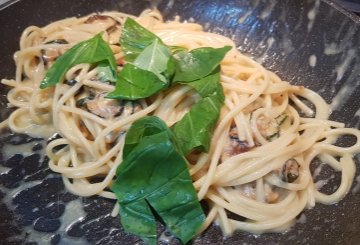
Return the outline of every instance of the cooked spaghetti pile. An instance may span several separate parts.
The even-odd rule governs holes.
[[[151,97],[134,100],[110,99],[105,96],[115,89],[115,85],[103,79],[106,72],[91,64],[77,64],[67,71],[62,82],[53,87],[41,89],[40,85],[50,67],[68,50],[79,42],[89,39],[100,33],[111,49],[119,72],[126,62],[119,40],[126,17],[131,17],[158,36],[168,46],[185,48],[191,50],[203,47],[220,48],[227,45],[234,47],[222,59],[220,78],[225,97],[224,104],[212,135],[208,152],[194,150],[186,156],[189,170],[199,200],[207,200],[210,209],[202,226],[202,231],[213,222],[218,223],[226,236],[238,229],[256,233],[285,230],[304,209],[312,207],[317,203],[332,204],[342,199],[350,189],[356,169],[352,156],[360,151],[360,130],[344,127],[343,123],[328,120],[329,107],[319,94],[301,86],[293,86],[237,50],[232,40],[217,34],[205,32],[200,24],[173,21],[165,22],[157,11],[145,11],[138,17],[116,12],[109,12],[78,18],[71,18],[58,21],[41,28],[30,25],[23,33],[20,42],[20,50],[15,53],[16,79],[3,79],[2,83],[12,87],[7,97],[11,107],[17,108],[3,124],[18,132],[45,136],[44,132],[56,133],[60,136],[48,143],[46,153],[50,160],[49,165],[52,170],[61,174],[67,189],[80,196],[98,195],[113,199],[117,198],[109,189],[113,183],[118,165],[122,162],[126,133],[134,122],[146,116],[157,116],[170,127],[180,120],[201,97],[190,85],[178,84]],[[310,170],[311,162],[316,159],[336,170],[341,172],[341,183],[335,192],[329,195],[321,192],[316,186]],[[344,135],[356,136],[356,142],[352,146],[344,147],[336,145],[337,140]],[[242,221],[228,217],[230,213],[243,217]]]

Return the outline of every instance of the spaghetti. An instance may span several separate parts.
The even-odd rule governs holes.
[[[306,208],[313,207],[316,202],[327,204],[335,203],[342,199],[350,189],[356,169],[352,156],[360,151],[360,133],[358,129],[345,128],[343,123],[328,120],[329,107],[318,94],[302,86],[293,86],[259,64],[237,51],[232,40],[220,35],[204,32],[199,24],[191,23],[182,23],[177,19],[166,23],[159,12],[146,10],[138,17],[131,16],[139,23],[159,36],[165,44],[184,47],[190,50],[201,47],[222,47],[227,44],[233,47],[221,63],[221,82],[225,95],[225,104],[222,109],[220,118],[213,134],[210,151],[206,153],[192,153],[188,156],[190,173],[200,201],[207,200],[210,207],[203,230],[213,222],[217,222],[225,235],[230,235],[236,229],[257,233],[284,230],[293,222],[296,216]],[[40,82],[56,59],[72,46],[103,31],[103,37],[110,45],[120,70],[124,62],[121,48],[118,43],[122,25],[129,15],[115,11],[78,18],[71,18],[58,21],[41,28],[33,26],[28,27],[23,33],[20,40],[20,50],[15,53],[16,79],[3,79],[2,83],[12,87],[7,96],[10,105],[17,108],[1,126],[8,126],[13,131],[46,137],[56,132],[60,137],[48,143],[46,150],[51,170],[61,174],[66,187],[71,192],[81,196],[97,195],[115,200],[115,196],[109,189],[114,178],[117,166],[122,162],[122,151],[126,132],[134,121],[148,115],[158,116],[170,126],[179,120],[200,97],[187,85],[178,85],[153,97],[133,102],[107,99],[103,95],[115,89],[113,84],[101,82],[101,72],[88,64],[75,65],[66,73],[65,82],[44,90],[39,88]],[[310,164],[315,159],[319,159],[335,170],[342,172],[340,187],[328,196],[317,189],[310,171]],[[345,135],[356,136],[356,143],[348,148],[335,145],[337,139]],[[247,219],[240,221],[229,217],[230,212]]]

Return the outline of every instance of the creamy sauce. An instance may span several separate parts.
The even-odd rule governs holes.
[[[30,225],[22,227],[22,232],[12,237],[12,239],[18,239],[23,240],[26,236],[26,241],[30,242],[33,241],[40,245],[50,244],[54,235],[58,234],[61,236],[61,240],[59,244],[73,244],[77,245],[88,244],[86,240],[79,238],[70,237],[65,234],[70,225],[80,220],[85,217],[85,214],[82,203],[80,198],[66,204],[64,213],[59,219],[61,223],[60,228],[55,232],[41,232],[34,229],[33,225]],[[45,152],[46,142],[42,140],[43,141],[34,140],[34,141],[27,143],[16,145],[5,143],[1,150],[3,162],[5,161],[15,154],[20,154],[24,157],[34,154],[33,149],[35,145],[41,144],[41,149],[35,152],[41,156],[40,162],[45,156]],[[4,194],[2,201],[10,211],[15,211],[18,206],[12,203],[14,199],[23,192],[42,184],[44,180],[55,177],[55,174],[49,174],[43,180],[23,181],[25,180],[20,181],[19,186],[11,189],[1,186],[0,189]],[[48,136],[52,129],[50,127],[44,128],[42,136]],[[0,173],[5,173],[11,169],[0,165]],[[29,211],[34,213],[39,211],[39,207],[35,207],[29,210]],[[21,138],[17,139],[14,135],[13,140],[21,142]],[[33,132],[38,138],[39,133],[34,130]],[[40,127],[35,129],[40,129]],[[47,204],[51,205],[52,203]]]
[[[66,231],[71,227],[71,225],[84,219],[86,214],[84,211],[83,206],[81,199],[82,198],[78,198],[66,204],[66,207],[64,212],[62,216],[60,217],[61,225],[58,231],[58,233],[62,234],[61,239],[61,244],[65,244],[84,245],[89,243],[84,239],[80,238],[69,237],[66,235]]]
[[[318,177],[321,172],[324,165],[322,162],[320,165],[319,163],[319,166],[314,170],[313,177],[314,180]]]
[[[175,0],[168,0],[166,7],[167,8],[171,9],[173,6],[175,2]]]
[[[336,81],[340,81],[343,77],[344,74],[348,68],[352,61],[356,56],[356,51],[355,49],[351,49],[347,51],[347,54],[345,58],[342,63],[337,66],[336,66],[335,70],[337,74],[337,76]]]
[[[246,20],[252,13],[252,11],[247,11],[244,15],[239,18],[238,21],[239,24],[243,24]]]
[[[360,107],[355,114],[354,116],[356,116],[360,117]]]
[[[2,199],[5,204],[6,204],[8,208],[13,209],[15,208],[13,204],[12,205],[12,200],[21,192],[25,190],[33,187],[42,183],[42,181],[41,181],[35,180],[37,181],[22,182],[19,186],[19,187],[12,189],[10,189],[3,187],[0,186],[0,190],[5,194],[5,197]]]
[[[57,132],[51,123],[38,125],[34,123],[32,119],[26,114],[22,114],[17,118],[16,123],[15,121],[16,127],[15,131],[19,131],[35,138],[39,138],[40,137],[46,139],[50,138],[52,136]]]
[[[80,238],[68,237],[65,233],[71,224],[79,220],[86,215],[83,210],[82,205],[81,199],[77,199],[67,203],[66,208],[63,214],[60,219],[61,223],[61,227],[57,230],[55,234],[59,234],[61,236],[61,240],[59,244],[64,244],[85,245],[90,244],[84,239]],[[28,235],[28,240],[36,241],[40,245],[45,245],[50,244],[51,238],[55,233],[51,233],[41,232],[34,230],[31,226],[27,226],[24,230]]]
[[[268,56],[268,52],[271,48],[275,42],[275,39],[273,37],[269,37],[266,41],[267,44],[266,49],[261,56],[256,59],[257,62],[261,64],[265,61]]]
[[[66,234],[67,229],[74,223],[79,221],[85,217],[85,212],[84,212],[82,203],[80,198],[70,202],[66,204],[65,210],[63,214],[60,218],[61,225],[59,229],[55,232],[46,233],[48,232],[41,232],[34,230],[32,225],[22,227],[23,232],[11,238],[16,239],[22,239],[26,236],[27,241],[34,241],[41,245],[45,245],[50,244],[51,239],[53,235],[58,234],[61,236],[61,240],[59,244],[66,244],[85,245],[89,243],[86,240],[81,238],[68,237]],[[4,204],[11,210],[15,210],[15,207],[12,201],[15,197],[23,191],[36,186],[42,183],[43,181],[35,180],[37,181],[22,182],[18,188],[12,189],[8,189],[4,187],[0,187],[0,189],[6,196],[2,199]],[[39,210],[37,207],[31,210],[35,212]],[[46,179],[54,177],[51,173]]]
[[[315,67],[317,62],[317,57],[314,55],[310,55],[309,60],[309,64],[311,67]]]
[[[342,50],[336,43],[331,43],[329,44],[325,44],[324,54],[330,56],[330,55],[334,55],[338,54],[343,51]]]
[[[40,143],[45,144],[44,142],[34,141],[24,144],[16,145],[8,144],[4,144],[3,148],[1,150],[4,160],[6,160],[16,154],[21,154],[25,157],[26,157],[33,154],[33,152],[32,150],[34,146]],[[39,154],[42,155],[43,157],[43,154]]]
[[[328,179],[323,179],[325,180],[320,180],[315,183],[314,183],[317,190],[319,190],[325,185],[328,183]]]
[[[351,94],[355,91],[354,87],[349,86],[345,84],[341,87],[341,89],[340,90],[333,99],[329,107],[331,111],[333,111],[341,109],[346,102],[351,96]]]
[[[153,9],[157,9],[159,4],[163,1],[161,0],[148,0],[146,1],[150,2],[150,8]],[[175,0],[171,0],[167,1],[166,9],[167,8],[172,8],[175,2]]]
[[[360,127],[360,108],[359,108],[354,115],[354,118],[358,119],[357,120],[357,121],[353,126],[353,127],[358,128]],[[360,158],[357,159],[360,161]]]
[[[353,194],[358,193],[358,192],[360,189],[360,175],[356,177],[356,185],[353,187],[352,192]]]
[[[267,5],[265,9],[261,12],[260,17],[260,18],[264,20],[265,19],[271,14],[277,2],[275,1],[271,1],[270,4]]]
[[[314,184],[316,188],[317,189],[319,190],[328,183],[331,179],[335,178],[335,176],[333,173],[329,178],[321,180],[318,181],[314,183]]]
[[[36,137],[40,137],[46,139],[51,138],[56,132],[56,131],[52,125],[48,124],[44,125],[40,125],[30,124],[26,129],[24,133],[30,135],[28,136]]]
[[[287,55],[294,51],[296,49],[293,46],[293,44],[290,38],[286,36],[288,35],[286,34],[284,34],[284,35],[281,41],[280,40],[281,46],[281,50],[282,48],[281,54],[283,55]]]
[[[305,224],[306,222],[306,215],[305,214],[301,214],[300,218],[296,221],[301,224]]]
[[[11,171],[11,168],[0,165],[0,173],[2,174],[7,173],[10,169]]]
[[[307,27],[308,32],[310,32],[311,31],[315,21],[316,17],[320,4],[320,0],[317,0],[315,3],[313,8],[308,12],[307,17],[309,21]]]
[[[27,227],[23,227],[23,233],[27,234],[27,241],[32,241],[37,242],[38,245],[44,245],[51,244],[51,237],[55,234],[50,233],[46,233],[37,231],[32,228],[32,226],[25,226]]]

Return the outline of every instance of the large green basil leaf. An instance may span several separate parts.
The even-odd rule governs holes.
[[[183,51],[176,53],[175,56],[177,63],[175,75],[173,81],[187,82],[194,81],[202,78],[212,73],[218,66],[225,55],[231,48],[230,46],[225,46],[221,48],[212,48],[208,47],[195,49],[189,52]]]
[[[156,244],[156,225],[154,217],[149,206],[151,206],[164,222],[170,231],[184,243],[188,242],[197,232],[205,220],[205,216],[200,205],[187,168],[187,163],[184,157],[178,150],[176,141],[171,131],[162,120],[153,116],[143,118],[133,123],[126,135],[123,157],[123,162],[119,165],[116,175],[116,179],[111,188],[115,194],[121,207],[121,221],[126,231],[138,235],[143,239],[150,244]]]
[[[167,84],[160,80],[158,76],[151,72],[146,70],[141,69],[127,62],[117,77],[116,86],[115,90],[111,92],[107,95],[108,98],[132,100],[136,100],[149,97],[167,87]]]
[[[211,141],[211,137],[214,127],[217,122],[224,99],[223,89],[220,83],[220,73],[219,72],[193,82],[183,83],[194,88],[202,97],[202,99],[192,107],[188,113],[179,121],[173,125],[172,129],[180,148],[184,155],[186,155],[193,149],[208,152]]]
[[[144,70],[150,71],[157,75],[162,81],[167,83],[166,79],[162,73],[166,71],[169,60],[169,59],[171,55],[169,48],[161,43],[159,39],[155,39],[152,43],[143,50],[134,61],[134,65]]]
[[[116,69],[116,62],[113,54],[111,49],[107,43],[102,39],[101,34],[97,34],[97,35],[90,39],[79,43],[75,45],[58,58],[48,71],[45,76],[40,85],[42,89],[53,86],[62,81],[65,74],[70,68],[78,64],[87,63],[92,64],[105,61],[108,66],[115,77]]]
[[[183,154],[186,155],[192,150],[195,149],[207,152],[209,148],[211,141],[211,136],[215,125],[217,121],[220,114],[220,110],[223,103],[224,102],[220,101],[217,95],[213,95],[202,99],[192,107],[190,111],[179,121],[173,125],[172,129],[178,141],[179,146]]]
[[[125,56],[125,60],[130,61],[130,62],[135,60],[139,54],[155,40],[157,39],[160,43],[162,43],[161,39],[154,34],[143,27],[134,20],[130,18],[127,18],[122,29],[120,40],[120,44]]]

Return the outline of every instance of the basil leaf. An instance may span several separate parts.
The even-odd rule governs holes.
[[[191,108],[189,112],[179,121],[173,125],[172,129],[174,134],[177,139],[180,148],[183,154],[186,155],[193,149],[197,149],[201,151],[208,151],[210,145],[212,132],[220,114],[220,110],[224,100],[224,96],[222,87],[220,83],[220,73],[218,72],[202,79],[187,83],[184,83],[194,88],[203,98]]]
[[[171,81],[169,82],[170,84],[175,73],[176,65],[176,61],[174,57],[172,56],[171,55],[168,61],[166,71],[165,69],[164,74],[168,81]]]
[[[66,72],[72,67],[78,64],[87,63],[92,64],[104,61],[106,62],[111,70],[111,71],[115,76],[116,70],[116,62],[114,57],[112,51],[107,43],[102,39],[101,34],[97,34],[97,35],[90,39],[79,43],[75,45],[56,60],[56,61],[51,67],[46,74],[40,85],[42,89],[55,85],[60,82],[63,78]]]
[[[156,244],[156,223],[155,218],[148,204],[145,199],[144,199],[124,205],[120,205],[121,222],[124,229],[129,232],[137,235],[141,237],[146,243],[151,244]],[[115,190],[112,191],[116,194]]]
[[[149,206],[158,214],[167,226],[169,230],[185,244],[196,234],[205,220],[205,216],[198,201],[196,192],[192,184],[192,180],[187,167],[187,163],[184,157],[178,150],[176,141],[171,131],[161,119],[152,116],[143,118],[133,123],[126,135],[123,157],[123,161],[119,166],[117,170],[116,179],[111,188],[115,194],[121,207],[120,211],[121,221],[125,230],[131,233],[141,236],[141,238],[150,244],[156,244],[156,225],[154,215],[151,214]]]
[[[154,135],[164,131],[164,127],[163,122],[162,120],[158,120],[155,116],[154,118],[156,119],[150,120],[142,120],[140,123],[139,121],[133,124],[132,123],[131,129],[132,129],[131,133],[127,133],[126,138],[125,144],[123,150],[123,158],[126,158],[131,151],[141,142],[142,138],[147,136],[150,135]]]
[[[114,82],[116,81],[116,77],[112,69],[108,64],[108,62],[104,61],[100,61],[102,62],[99,62],[96,68],[96,69],[98,72],[98,77],[101,82],[106,82],[111,81],[109,82]]]
[[[208,152],[210,144],[212,132],[220,114],[220,110],[222,105],[222,101],[220,101],[216,95],[213,95],[208,97],[201,99],[198,103],[194,105],[188,113],[179,121],[173,125],[172,129],[174,134],[178,140],[178,143],[182,153],[186,155],[193,149]]]
[[[139,54],[156,39],[161,43],[162,43],[161,39],[154,34],[143,27],[134,20],[130,18],[127,18],[124,24],[120,38],[120,44],[124,53],[126,61],[134,61]]]
[[[139,68],[127,62],[117,77],[115,90],[111,92],[106,96],[107,98],[118,99],[135,100],[149,97],[159,91],[165,88],[167,84],[163,82],[153,73]]]
[[[220,101],[224,101],[224,96],[223,89],[220,83],[220,67],[217,67],[212,74],[209,75],[201,79],[193,81],[194,82],[180,82],[178,83],[184,84],[190,86],[196,90],[200,95],[202,98],[207,97],[213,95],[217,95]]]
[[[176,71],[174,79],[173,78],[174,82],[179,81],[184,82],[188,82],[200,79],[208,75],[213,72],[216,67],[218,66],[225,55],[231,48],[230,46],[225,46],[222,48],[212,48],[208,47],[195,49],[188,52],[179,52],[174,55],[177,61]]]
[[[167,69],[167,65],[171,54],[169,48],[166,46],[160,43],[159,39],[155,39],[152,43],[143,50],[134,61],[134,65],[142,69],[153,72],[155,74],[164,82],[167,82],[165,77],[160,73],[162,73]]]

